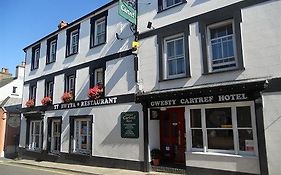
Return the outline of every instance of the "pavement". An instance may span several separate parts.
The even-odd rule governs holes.
[[[61,171],[61,170],[70,172],[75,173],[89,175],[176,175],[171,173],[155,172],[145,172],[129,170],[112,168],[108,168],[89,166],[73,164],[59,163],[54,162],[42,161],[38,162],[38,161],[24,159],[18,160],[0,158],[0,163],[4,164],[8,164],[32,166],[42,168]]]

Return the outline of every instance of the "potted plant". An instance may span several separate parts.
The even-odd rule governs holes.
[[[34,99],[29,99],[26,103],[26,107],[31,108],[29,107],[34,107],[35,103],[34,104]]]
[[[68,103],[72,101],[73,100],[73,96],[72,92],[65,92],[61,98],[61,99],[64,103]]]
[[[160,149],[153,149],[152,148],[151,153],[152,164],[156,166],[160,165],[161,151]]]
[[[102,85],[99,84],[89,89],[88,93],[88,97],[93,100],[100,98],[103,92],[103,88]]]
[[[45,97],[41,100],[41,104],[45,106],[46,105],[48,105],[52,103],[52,101],[51,97],[47,96]]]

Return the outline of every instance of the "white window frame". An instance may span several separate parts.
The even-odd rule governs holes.
[[[46,96],[53,98],[51,97],[53,97],[54,83],[53,81],[50,81],[46,83],[46,89],[47,87],[46,92]]]
[[[184,34],[178,34],[176,35],[175,35],[164,38],[163,51],[163,61],[164,75],[165,79],[172,79],[186,76],[187,67],[186,64],[187,58],[186,58],[185,41]],[[168,43],[174,41],[179,40],[182,39],[183,41],[183,48],[184,68],[184,73],[172,75],[169,75],[169,68],[167,54],[167,45]],[[173,59],[177,59],[179,58],[175,58]]]
[[[167,0],[163,0],[163,9],[166,9],[177,5],[182,3],[182,1],[180,1],[177,3],[176,4],[175,0],[173,0],[173,4],[169,6],[167,6]]]
[[[95,21],[95,36],[94,36],[95,38],[94,43],[95,41],[94,46],[105,43],[106,41],[106,17],[103,17]],[[104,31],[100,33],[99,34],[97,30],[99,25],[103,25],[104,23],[104,29],[103,27]],[[98,41],[98,37],[104,35],[105,41],[100,43]]]
[[[69,75],[71,76],[67,76],[67,79],[66,84],[67,82],[66,87],[66,91],[68,92],[72,91],[70,92],[75,93],[74,90],[75,92],[75,75]]]
[[[32,120],[30,121],[30,125],[29,142],[29,147],[28,145],[29,150],[38,151],[40,151],[42,148],[42,126],[43,128],[42,124],[42,120]],[[36,123],[39,123],[39,134],[35,134],[35,129]],[[40,137],[39,138],[39,147],[35,147],[36,144],[35,141],[36,136]]]
[[[70,49],[69,47],[70,51],[69,54],[73,54],[78,53],[79,37],[79,31],[78,29],[73,31],[70,33]],[[73,49],[76,48],[76,51]],[[76,37],[76,41],[75,39]]]
[[[238,61],[236,49],[236,40],[234,20],[232,19],[229,20],[223,21],[218,23],[212,24],[208,26],[207,27],[207,44],[208,58],[208,62],[209,72],[217,72],[236,69],[238,68]],[[232,25],[233,35],[232,33],[233,47],[234,57],[234,61],[226,62],[226,64],[224,63],[222,63],[222,65],[226,65],[231,63],[234,64],[235,62],[236,66],[224,68],[216,69],[218,70],[213,70],[213,65],[212,60],[213,62],[213,57],[211,41],[211,30],[214,29],[222,27],[227,25],[230,24]],[[228,36],[219,37],[221,38],[216,38],[216,40],[224,38],[229,36],[231,35],[226,35]]]
[[[198,152],[206,154],[220,153],[227,154],[245,156],[258,156],[257,134],[256,130],[255,109],[254,102],[252,101],[249,101],[245,102],[241,102],[225,103],[211,104],[199,105],[195,105],[187,106],[186,109],[187,116],[186,120],[187,122],[186,126],[188,135],[188,139],[186,139],[191,141],[187,143],[187,150],[188,150],[193,153],[197,153]],[[233,136],[234,146],[234,151],[228,150],[208,149],[208,141],[207,134],[206,121],[205,110],[212,108],[210,109],[219,108],[231,108],[232,120]],[[237,117],[236,108],[239,107],[246,107],[246,106],[250,107],[251,113],[251,120],[253,136],[254,146],[254,152],[242,151],[239,150],[239,140],[237,122]],[[203,138],[203,149],[197,148],[192,148],[192,141],[190,117],[190,110],[192,109],[201,109],[201,119]]]
[[[56,59],[57,45],[57,40],[55,39],[51,41],[50,44],[49,58],[48,62],[49,61],[48,63],[51,63],[55,61]]]
[[[92,127],[93,123],[92,123],[90,118],[81,118],[77,119],[74,119],[74,128],[73,145],[73,151],[74,153],[83,154],[87,154],[91,153],[91,151],[92,139],[91,139],[93,134],[92,130],[93,126]],[[78,137],[77,134],[77,122],[78,124],[79,131],[81,131],[81,122],[82,122],[86,121],[87,123],[87,138],[88,140],[87,145],[87,149],[82,149],[81,146],[81,132],[78,133]],[[78,140],[78,143],[76,143],[76,140]],[[76,144],[78,144],[78,148],[77,146]]]
[[[35,84],[34,86],[31,86],[31,94],[30,99],[32,99],[36,100],[36,92],[37,88]]]
[[[40,50],[40,47],[39,47],[35,49],[34,52],[34,57],[32,61],[33,61],[32,64],[32,70],[35,69],[37,69],[39,66]]]
[[[49,150],[53,153],[59,153],[60,151],[61,145],[60,141],[61,135],[61,131],[60,126],[61,128],[61,121],[58,119],[54,119],[56,120],[52,120],[51,127],[51,150]],[[55,143],[54,140],[58,138],[59,140],[57,147],[59,144],[58,150],[54,150],[55,145],[53,144]],[[60,132],[58,133],[54,133],[54,128],[56,122],[56,126],[58,127],[57,130],[59,127]]]
[[[94,85],[97,85],[98,83],[101,83],[103,86],[104,84],[103,80],[104,82],[104,77],[103,68],[97,68],[99,69],[95,69],[94,74],[95,77],[94,82],[95,80]],[[98,81],[98,73],[101,73],[102,74],[102,78],[101,82]]]

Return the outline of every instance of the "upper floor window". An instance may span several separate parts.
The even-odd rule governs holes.
[[[164,6],[164,8],[168,8],[175,5],[179,4],[183,1],[181,0],[163,0]]]
[[[40,51],[40,45],[33,47],[32,50],[31,66],[31,70],[37,69],[39,66]]]
[[[79,45],[79,32],[80,24],[76,26],[74,26],[74,27],[67,30],[67,42],[66,57],[74,54],[78,53]]]
[[[107,11],[99,15],[92,18],[91,19],[91,47],[97,46],[102,44],[106,43],[106,35],[107,17]]]
[[[75,75],[68,75],[70,76],[66,76],[65,89],[66,92],[72,92],[74,95],[75,89]]]
[[[238,66],[237,59],[235,51],[235,34],[232,20],[231,20],[207,26],[208,36],[208,50],[209,66],[209,70],[213,72],[218,71],[227,70],[235,68]]]
[[[158,11],[161,11],[174,6],[181,4],[187,1],[185,0],[158,0]]]
[[[186,75],[186,64],[184,44],[184,39],[183,35],[176,35],[178,36],[174,36],[165,38],[164,43],[164,56],[165,62],[164,60],[166,77],[167,79],[171,78],[174,78],[181,77]]]
[[[52,38],[47,41],[47,57],[46,64],[48,64],[56,61],[57,44],[57,36],[56,36]]]
[[[29,93],[30,91],[29,95],[29,99],[33,99],[34,100],[34,104],[35,104],[36,98],[36,94],[37,86],[35,85],[31,85],[30,88]]]
[[[46,81],[45,88],[45,96],[50,97],[52,100],[53,98],[53,92],[54,82],[52,81],[48,81],[47,83]]]
[[[104,84],[104,73],[103,68],[98,68],[100,69],[95,69],[94,76],[95,76],[94,81],[95,85],[99,85],[97,84],[102,85]]]

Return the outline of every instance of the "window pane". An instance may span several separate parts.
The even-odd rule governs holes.
[[[171,41],[167,43],[167,52],[168,60],[170,57],[174,57],[175,56],[174,49],[174,43],[175,42]]]
[[[246,127],[250,128],[252,127],[251,122],[251,113],[250,106],[247,106],[243,107],[237,107],[237,123],[238,127]]]
[[[184,58],[179,58],[181,59],[177,59],[177,74],[180,74],[185,72],[185,63]]]
[[[206,109],[206,118],[207,128],[232,128],[232,121],[231,112],[231,108],[215,108],[211,109]]]
[[[166,7],[172,6],[174,3],[173,1],[175,0],[166,0]]]
[[[35,147],[33,148],[39,148],[39,144],[40,140],[39,136],[35,136]]]
[[[212,41],[212,50],[213,58],[212,56],[213,60],[214,60],[222,58],[222,53],[221,42],[220,44],[218,40],[215,41]]]
[[[190,124],[191,128],[201,128],[201,109],[191,109],[190,112]]]
[[[39,134],[40,132],[40,123],[39,122],[35,122],[35,134]]]
[[[238,130],[239,136],[239,149],[242,151],[248,151],[253,152],[254,150],[254,148],[253,133],[251,129],[240,129]]]
[[[192,129],[192,148],[203,148],[203,141],[202,130],[196,129]]]
[[[87,125],[87,121],[81,121],[81,134],[86,135],[87,135],[87,128],[88,130]]]
[[[175,41],[176,52],[176,56],[182,56],[183,54],[183,39],[180,39]]]
[[[177,61],[178,60],[170,60],[169,62],[168,60],[169,71],[169,75],[175,75],[176,73],[176,69],[177,63],[176,65]]]
[[[231,130],[207,130],[208,140],[208,149],[213,149],[230,150],[234,150],[233,133],[233,131]]]

